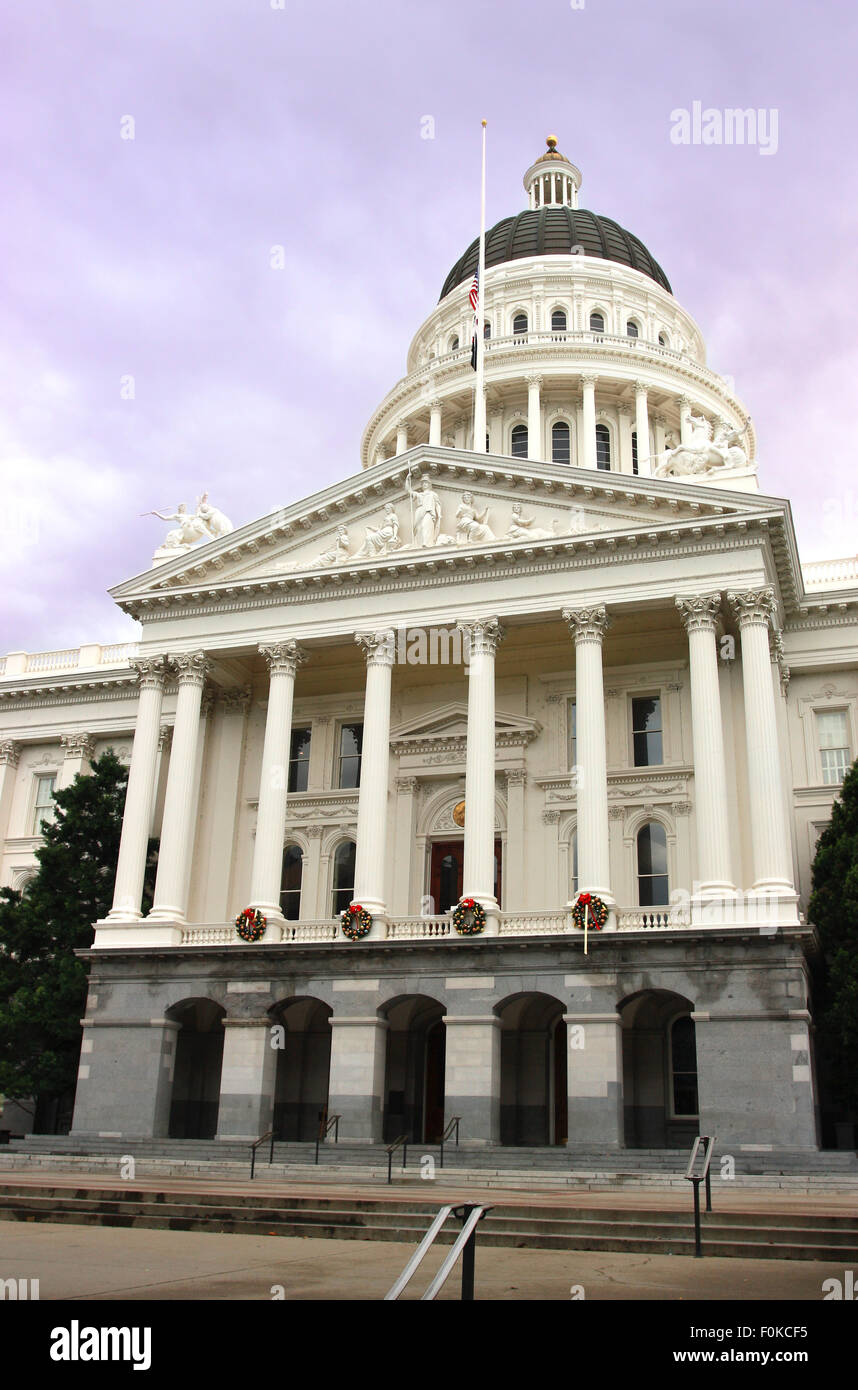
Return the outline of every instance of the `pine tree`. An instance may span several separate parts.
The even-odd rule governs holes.
[[[0,1091],[9,1096],[36,1096],[43,1101],[73,1094],[81,1044],[80,1022],[86,1002],[88,965],[74,953],[92,945],[92,923],[106,915],[111,907],[128,774],[111,748],[92,763],[91,774],[77,776],[70,786],[55,793],[55,822],[43,825],[43,843],[36,853],[40,869],[22,894],[10,889],[0,890]]]
[[[819,838],[814,864],[808,916],[818,929],[823,953],[823,971],[816,999],[815,1016],[819,1057],[832,1085],[833,1098],[853,1117],[858,1113],[858,761],[844,779],[839,799],[833,805],[831,820]]]

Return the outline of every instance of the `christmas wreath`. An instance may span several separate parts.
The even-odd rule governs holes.
[[[369,933],[373,920],[371,914],[359,904],[352,902],[341,914],[341,922],[344,935],[351,940],[357,940],[365,936]]]
[[[240,938],[249,943],[257,942],[264,936],[267,924],[267,918],[257,909],[247,907],[241,911],[235,921],[237,933]]]
[[[572,915],[575,926],[582,929],[585,925],[585,913],[588,918],[588,926],[595,930],[601,930],[608,918],[608,909],[604,903],[598,896],[581,892],[572,910]]]
[[[463,898],[454,910],[452,916],[453,926],[460,935],[469,935],[481,933],[486,923],[486,914],[481,904],[473,898]]]

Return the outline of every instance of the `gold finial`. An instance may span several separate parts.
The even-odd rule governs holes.
[[[483,119],[481,123],[484,128],[487,126],[487,120]]]
[[[554,135],[549,135],[546,139],[546,143],[550,151],[553,153],[557,145],[557,137]]]

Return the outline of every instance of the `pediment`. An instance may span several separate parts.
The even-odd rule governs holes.
[[[463,702],[452,702],[444,706],[434,707],[431,712],[403,723],[390,730],[390,746],[399,751],[410,748],[414,751],[420,748],[447,744],[467,738],[468,706]],[[532,718],[496,711],[495,720],[496,740],[504,743],[528,743],[541,732],[542,725]]]
[[[110,591],[119,602],[151,598],[158,603],[170,592],[201,590],[208,594],[233,587],[341,583],[345,577],[376,572],[379,567],[433,568],[472,555],[499,553],[519,556],[604,542],[605,538],[691,527],[700,522],[756,515],[771,509],[772,499],[677,482],[476,455],[448,449],[423,446],[235,530],[217,540],[197,545]]]

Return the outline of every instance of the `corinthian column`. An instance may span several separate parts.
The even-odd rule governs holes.
[[[391,680],[395,651],[393,630],[355,634],[355,640],[364,652],[367,669],[356,844],[354,900],[381,920],[373,926],[372,936],[382,935],[386,910],[386,862]]]
[[[578,610],[567,609],[561,614],[575,640],[576,670],[576,718],[578,883],[579,892],[586,891],[599,897],[609,906],[613,901],[610,885],[609,828],[607,796],[606,744],[602,655],[603,638],[611,622],[603,605]]]
[[[463,885],[464,895],[475,898],[484,908],[497,910],[494,883],[495,794],[495,659],[497,648],[505,635],[497,617],[487,619],[460,621],[457,626],[467,640],[469,653]]]
[[[650,476],[653,471],[650,454],[648,403],[647,386],[643,381],[635,381],[635,426],[637,437],[638,471],[643,476]]]
[[[594,469],[597,467],[595,430],[596,426],[595,391],[596,377],[592,375],[581,376],[582,396],[582,431],[583,437],[581,443],[581,466]]]
[[[676,598],[676,605],[688,633],[690,669],[699,892],[710,897],[735,892],[731,876],[727,789],[716,644],[716,622],[721,604],[721,593]]]
[[[7,831],[12,798],[21,749],[21,744],[9,739],[0,741],[0,845],[5,840]]]
[[[540,401],[540,392],[543,381],[542,375],[532,374],[527,377],[528,391],[528,460],[542,461],[543,457],[542,438],[542,427]]]
[[[291,726],[295,679],[298,666],[307,659],[305,653],[292,639],[258,648],[268,664],[270,679],[251,881],[250,905],[277,922],[282,920],[280,896],[287,801],[288,774],[291,748]]]
[[[436,398],[430,401],[429,440],[429,445],[434,447],[441,445],[442,422],[442,405],[441,400]]]
[[[140,692],[123,817],[113,902],[107,921],[138,921],[141,917],[142,895],[160,737],[160,721],[166,670],[165,657],[157,656],[149,659],[132,661],[131,665],[137,672]]]
[[[170,663],[178,676],[178,697],[166,792],[154,901],[148,920],[178,922],[185,921],[195,801],[197,751],[200,729],[200,715],[202,695],[209,664],[202,651],[171,656]]]
[[[738,620],[741,639],[751,831],[754,874],[753,891],[773,895],[794,895],[790,846],[786,838],[783,814],[783,797],[774,695],[770,666],[769,629],[775,610],[774,589],[765,589],[727,594]]]

